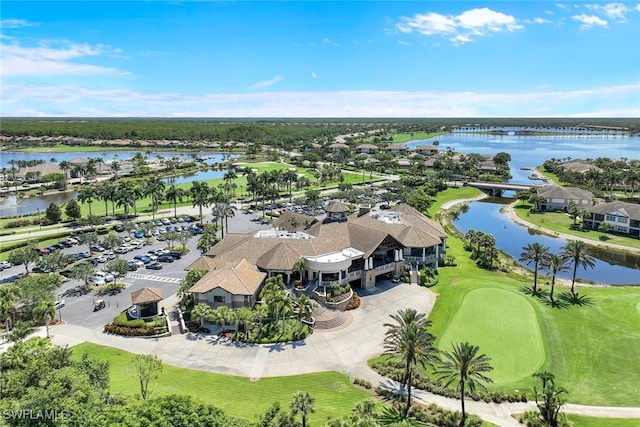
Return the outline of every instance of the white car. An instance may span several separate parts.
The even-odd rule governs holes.
[[[106,282],[103,277],[96,275],[90,279],[90,282],[98,286],[102,286],[106,285]]]
[[[61,308],[65,306],[65,301],[63,300],[57,300],[59,301],[55,301],[54,306],[56,310]]]
[[[7,261],[4,261],[0,263],[0,271],[11,267],[13,265]]]
[[[162,219],[161,220],[163,225],[169,225],[172,223],[168,220],[170,219],[164,218]]]
[[[102,277],[106,283],[114,280],[114,276],[110,273],[102,271],[99,271],[95,273],[96,278],[97,277]]]

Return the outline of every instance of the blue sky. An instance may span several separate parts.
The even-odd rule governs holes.
[[[306,1],[300,2],[196,1],[67,1],[2,1],[0,12],[0,116],[295,117],[640,117],[640,2],[458,1]]]

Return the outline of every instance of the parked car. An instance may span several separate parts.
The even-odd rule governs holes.
[[[151,262],[151,258],[146,255],[136,255],[134,258],[134,260],[139,260],[143,262],[145,264],[147,264]]]
[[[129,252],[129,248],[125,246],[122,246],[115,249],[115,253],[120,254],[124,254]]]
[[[90,248],[92,252],[101,252],[105,251],[105,248],[100,245],[94,245]]]
[[[95,273],[96,278],[97,277],[101,277],[106,281],[104,282],[109,282],[114,280],[114,276],[110,273],[102,271],[99,271]]]
[[[181,258],[183,254],[181,251],[171,250],[169,253],[169,255],[175,259],[181,259]]]
[[[157,270],[159,270],[163,268],[163,266],[161,263],[157,262],[153,262],[146,265],[146,269]]]
[[[117,224],[112,228],[117,232],[123,232],[124,230],[124,226],[121,224]]]
[[[65,277],[70,278],[73,273],[73,267],[69,266],[58,273]]]
[[[112,260],[116,258],[116,255],[112,252],[104,252],[103,255],[107,260]]]
[[[163,225],[169,225],[172,223],[166,218],[162,218],[161,220]]]
[[[7,261],[3,261],[1,262],[0,263],[0,271],[4,270],[5,269],[9,268],[13,265],[9,262]]]
[[[150,251],[145,255],[148,256],[151,260],[152,261],[157,261],[158,257],[156,254]]]
[[[93,312],[98,311],[105,308],[106,306],[105,301],[103,300],[96,300],[94,304]]]
[[[55,309],[59,309],[65,306],[65,300],[57,300],[59,301],[55,301],[54,305]]]
[[[167,254],[163,254],[158,257],[158,261],[163,262],[171,263],[175,260],[174,259],[171,255]]]
[[[139,230],[135,230],[133,233],[134,237],[139,239],[144,238],[144,234],[143,232]]]
[[[51,251],[49,249],[41,247],[35,247],[34,250],[39,253],[43,255],[49,254]]]
[[[31,271],[34,273],[50,273],[51,271],[50,269],[45,267],[44,267],[37,266],[33,267]]]
[[[392,283],[399,283],[400,281],[400,277],[398,275],[394,275],[392,278]]]
[[[130,270],[133,271],[137,270],[140,267],[137,262],[136,262],[132,260],[127,262]]]
[[[89,278],[89,282],[93,283],[95,285],[100,286],[104,286],[106,283],[105,279],[103,277],[96,275],[90,279]]]

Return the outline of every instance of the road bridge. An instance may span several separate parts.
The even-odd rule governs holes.
[[[504,191],[530,191],[535,188],[540,187],[542,185],[526,184],[518,184],[499,182],[493,182],[474,181],[470,182],[466,182],[464,186],[474,187],[479,189],[486,193],[494,196],[499,195]]]

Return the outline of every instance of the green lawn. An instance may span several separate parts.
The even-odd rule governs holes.
[[[573,403],[618,406],[640,406],[640,395],[634,392],[640,383],[640,310],[640,287],[617,287],[581,287],[580,294],[592,298],[592,305],[574,306],[563,309],[553,308],[540,301],[522,293],[520,298],[526,299],[538,320],[537,324],[528,322],[542,340],[546,357],[540,368],[555,373],[558,383],[569,391],[568,400]],[[512,329],[522,327],[522,312],[515,312],[512,318],[504,321],[500,313],[490,313],[490,308],[473,318],[468,312],[473,306],[465,302],[468,295],[483,289],[499,290],[503,293],[516,293],[513,297],[507,298],[508,304],[515,304],[523,287],[531,284],[498,272],[489,272],[478,269],[469,258],[458,239],[448,238],[448,253],[455,256],[459,266],[440,269],[439,284],[431,289],[439,295],[429,319],[433,322],[433,333],[444,343],[448,335],[480,345],[481,352],[493,358],[495,369],[490,375],[496,382],[489,388],[508,392],[530,390],[533,384],[532,378],[510,372],[508,364],[502,360],[507,352],[524,353],[523,347],[528,351],[540,352],[538,344],[533,345],[528,331],[526,340],[521,339]],[[532,358],[524,367],[529,373],[534,362]],[[487,324],[483,330],[477,331],[476,322]],[[466,329],[459,326],[461,319],[468,319]],[[513,310],[500,304],[499,310]],[[495,337],[505,337],[505,341],[497,342]],[[560,285],[558,292],[566,290]]]
[[[436,199],[432,205],[428,210],[429,214],[433,217],[433,215],[441,210],[442,205],[453,200],[473,198],[481,194],[482,194],[481,190],[471,187],[460,187],[458,188],[448,188],[438,194]]]
[[[631,419],[609,418],[601,418],[581,416],[579,415],[568,414],[567,418],[574,423],[574,427],[640,427],[640,419]]]
[[[477,345],[492,358],[491,363],[495,370],[490,376],[496,383],[507,383],[529,378],[545,362],[545,351],[535,310],[530,300],[513,289],[503,289],[484,287],[467,292],[453,319],[439,341],[441,349],[451,350],[451,342],[459,342],[473,337],[473,344]],[[462,282],[468,281],[472,287],[476,278],[464,278]],[[510,325],[507,329],[496,325]],[[512,342],[516,345],[504,345]]]
[[[351,384],[348,377],[336,372],[325,372],[315,374],[261,379],[253,382],[246,378],[185,369],[165,364],[162,372],[153,386],[154,394],[184,394],[192,396],[223,409],[228,415],[251,419],[257,414],[264,413],[274,402],[279,401],[282,408],[287,409],[292,396],[297,391],[308,391],[315,399],[316,412],[309,417],[309,425],[321,425],[330,417],[336,418],[349,414],[357,402],[369,397],[374,397],[372,393]],[[133,354],[122,350],[89,343],[84,343],[73,347],[73,358],[79,358],[85,351],[92,357],[110,362],[111,393],[135,394],[139,392],[137,381],[130,372],[129,365]],[[250,396],[250,406],[246,401]]]

